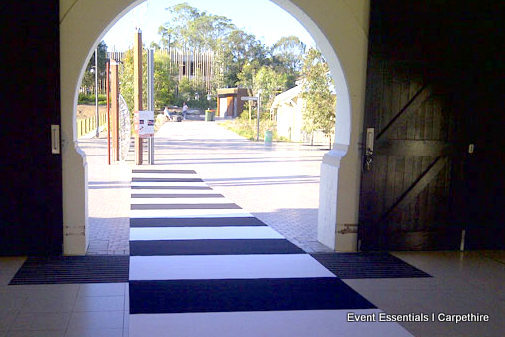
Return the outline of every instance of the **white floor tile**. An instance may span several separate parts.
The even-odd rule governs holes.
[[[68,331],[80,329],[123,329],[123,321],[124,311],[103,311],[101,312],[76,312],[72,313],[68,327]]]
[[[78,297],[77,301],[73,310],[75,312],[98,311],[120,311],[124,310],[124,303],[125,299],[124,296],[106,296],[102,297],[96,296],[90,297]]]
[[[9,332],[4,336],[8,337],[64,337],[65,335],[65,330],[63,329],[59,329],[57,330],[13,330]],[[0,332],[0,336],[2,336],[1,334]]]
[[[64,337],[123,337],[123,329],[110,329],[106,328],[94,329],[80,328],[76,328],[78,329],[68,330]]]
[[[241,226],[231,227],[224,226],[222,227],[156,227],[130,228],[130,240],[185,240],[208,239],[282,239],[283,236],[271,228],[266,226]]]
[[[70,317],[70,313],[61,313],[19,313],[13,323],[10,330],[65,330],[69,321]]]
[[[219,313],[166,314],[146,315],[130,315],[130,337],[142,337],[146,336],[169,337],[175,336],[180,337],[267,337],[271,336],[280,337],[337,337],[411,337],[412,335],[399,325],[395,323],[374,322],[366,323],[352,323],[346,321],[348,311],[340,310],[316,310],[312,311],[245,312]],[[367,313],[379,313],[381,310],[356,310],[352,312]]]
[[[336,277],[308,254],[273,254],[265,255],[260,254],[256,255],[217,255],[195,256],[130,256],[130,280],[212,279],[236,279],[259,278],[287,278],[310,277]]]
[[[79,297],[90,296],[123,296],[124,292],[127,287],[127,283],[97,283],[93,284],[80,284]]]
[[[57,295],[43,294],[30,295],[26,300],[21,309],[21,312],[28,313],[58,313],[71,312],[76,302],[77,298],[77,293],[65,293]]]

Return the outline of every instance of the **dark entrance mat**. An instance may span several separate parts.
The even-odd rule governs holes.
[[[176,255],[227,255],[250,254],[304,254],[303,250],[285,239],[213,239],[207,240],[154,240],[130,241],[130,256],[137,256]]]
[[[317,253],[311,255],[324,266],[338,277],[342,279],[355,279],[378,278],[406,278],[429,277],[432,276],[414,267],[398,258],[387,253]]]
[[[128,282],[129,272],[129,256],[62,256],[58,257],[29,257],[22,266],[11,281],[9,285],[44,284],[61,284],[84,283],[107,283]]]
[[[266,226],[266,224],[254,217],[221,217],[217,218],[130,218],[130,227],[211,227],[234,226]]]
[[[270,311],[285,310],[362,309],[372,309],[376,307],[338,278],[300,278],[254,279],[188,280],[134,281],[129,281],[130,314],[202,312]]]

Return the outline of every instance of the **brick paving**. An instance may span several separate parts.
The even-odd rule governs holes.
[[[308,252],[331,251],[317,241],[317,214],[320,164],[325,151],[315,147],[286,143],[275,143],[270,146],[246,140],[212,122],[187,121],[180,123],[166,123],[156,134],[155,165],[176,169],[194,169],[214,189],[280,232],[288,239]],[[106,165],[106,139],[102,137],[98,139],[83,140],[79,144],[88,156],[89,210],[90,242],[87,254],[128,254],[128,231],[130,170],[134,166],[132,161],[110,166]]]

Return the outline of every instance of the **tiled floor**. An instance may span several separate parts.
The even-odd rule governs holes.
[[[177,141],[160,140],[159,164],[189,168],[204,172],[207,182],[214,189],[261,219],[295,242],[298,234],[290,234],[289,228],[283,228],[283,214],[290,226],[304,223],[303,219],[313,219],[314,197],[317,193],[317,175],[311,165],[318,167],[321,153],[299,157],[288,146],[279,148],[280,152],[271,151],[258,144],[250,144],[231,135],[221,142],[222,131],[211,123],[200,125],[196,123],[172,123],[166,127],[163,135]],[[349,279],[343,281],[377,307],[389,313],[482,313],[490,315],[490,321],[485,323],[454,323],[446,322],[400,323],[413,335],[418,337],[473,336],[502,337],[505,325],[505,252],[500,251],[480,252],[398,252],[393,254],[434,277],[428,278]],[[2,258],[0,260],[0,337],[89,336],[128,336],[130,323],[128,283],[8,286],[9,282],[23,262],[24,258]],[[276,336],[317,336],[342,331],[343,326],[358,326],[359,331],[351,330],[352,336],[391,336],[386,325],[359,323],[347,324],[340,310],[295,310],[289,311],[220,312],[159,314],[155,316],[133,315],[132,326],[144,328],[141,332],[134,331],[131,335],[151,336],[161,327],[169,324],[168,336],[186,336],[188,331],[197,336],[273,336],[257,334],[258,321],[266,332],[277,331]],[[112,187],[108,199],[117,201],[111,208],[98,199],[96,218],[109,219],[107,232],[100,238],[107,242],[118,230],[120,240],[96,246],[98,252],[124,254],[128,236],[129,188],[129,168],[123,172],[127,179],[112,179],[121,167],[115,167],[92,180],[93,192]],[[294,177],[289,175],[290,166],[301,169]],[[262,166],[266,160],[276,164],[270,167]],[[280,198],[283,189],[288,198]]]

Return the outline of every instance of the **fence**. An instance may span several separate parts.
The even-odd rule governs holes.
[[[84,119],[78,119],[77,122],[77,137],[79,138],[95,130],[96,130],[97,126],[96,121],[96,116],[95,116]],[[99,113],[99,125],[100,127],[106,124],[107,123],[107,119],[106,112],[103,112]]]

